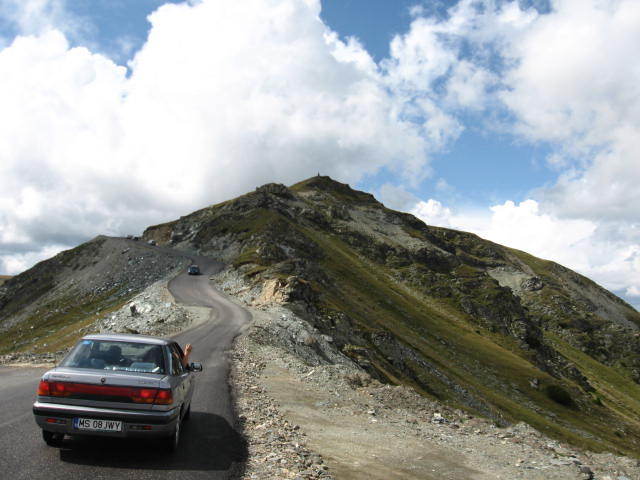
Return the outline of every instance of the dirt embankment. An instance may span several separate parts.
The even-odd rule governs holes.
[[[254,322],[236,342],[232,354],[234,361],[232,376],[241,428],[248,441],[250,455],[243,479],[316,479],[321,478],[381,480],[392,478],[429,480],[504,479],[569,480],[589,479],[608,480],[640,480],[640,468],[637,460],[613,455],[583,452],[549,438],[524,423],[500,429],[492,423],[419,396],[411,388],[380,384],[332,347],[331,341],[277,302],[264,303],[258,288],[246,285],[230,270],[212,278],[215,284],[253,312]]]

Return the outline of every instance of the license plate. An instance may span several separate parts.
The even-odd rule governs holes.
[[[74,418],[73,423],[73,428],[80,430],[105,431],[114,431],[118,432],[122,430],[122,421],[104,420],[97,419],[79,418]]]

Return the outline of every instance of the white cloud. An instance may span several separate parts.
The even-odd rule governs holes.
[[[603,1],[566,0],[554,2],[554,12],[539,17],[520,33],[518,38],[503,53],[517,62],[517,66],[509,71],[506,80],[510,88],[501,94],[505,103],[518,118],[517,131],[530,139],[557,142],[567,157],[574,157],[575,163],[553,188],[540,193],[540,198],[559,214],[596,219],[615,217],[636,223],[640,217],[640,195],[637,186],[640,181],[640,160],[638,156],[640,137],[640,72],[634,60],[640,40],[640,3],[634,0]]]
[[[442,205],[439,201],[433,199],[429,199],[426,201],[421,201],[416,204],[411,211],[411,213],[422,220],[429,225],[445,227],[450,228],[454,228],[452,223],[452,213],[450,209]]]
[[[59,1],[32,0],[14,20],[33,35],[20,36],[0,52],[0,232],[0,269],[14,273],[24,261],[8,263],[12,251],[46,256],[50,245],[69,246],[98,233],[127,233],[250,190],[268,181],[291,183],[319,171],[352,183],[385,167],[414,183],[429,173],[427,154],[443,146],[460,131],[458,123],[425,98],[412,104],[413,116],[403,107],[403,97],[355,38],[342,43],[319,19],[319,0],[205,0],[201,2],[164,5],[149,17],[152,26],[146,43],[130,63],[131,74],[104,56],[83,48],[71,48],[66,36],[57,29]],[[41,25],[33,12],[47,12]]]
[[[549,158],[549,166],[563,173],[555,186],[545,188],[536,193],[538,199],[559,215],[596,220],[614,217],[637,223],[640,216],[640,192],[636,187],[640,180],[640,72],[635,61],[640,40],[640,3],[636,0],[554,0],[548,13],[542,14],[532,8],[523,8],[518,1],[462,0],[450,8],[446,20],[416,17],[407,33],[393,39],[391,57],[385,64],[391,81],[414,96],[426,96],[442,114],[451,117],[452,109],[485,110],[487,130],[507,131],[529,142],[547,142],[556,149]],[[510,122],[504,121],[504,112],[510,115]]]
[[[93,27],[85,19],[71,13],[67,7],[67,0],[0,0],[0,20],[10,25],[20,33],[24,35],[39,34],[52,29],[57,29],[68,35],[79,35],[88,31]]]
[[[377,198],[387,206],[394,209],[404,211],[409,209],[419,201],[417,197],[403,188],[389,183],[384,183],[376,194]]]

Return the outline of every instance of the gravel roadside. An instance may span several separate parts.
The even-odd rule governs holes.
[[[547,437],[524,423],[500,429],[489,421],[426,399],[407,387],[384,385],[373,379],[339,352],[329,341],[306,322],[278,303],[257,305],[255,299],[261,297],[259,288],[244,284],[237,274],[228,270],[212,278],[215,285],[251,311],[255,321],[236,341],[232,350],[233,366],[230,380],[235,393],[239,425],[249,445],[249,458],[242,479],[314,479],[321,478],[381,480],[392,478],[429,480],[502,479],[567,480],[640,480],[640,464],[636,459],[582,451]]]

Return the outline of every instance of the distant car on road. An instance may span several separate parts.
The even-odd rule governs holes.
[[[61,445],[64,435],[86,435],[120,437],[159,438],[169,452],[175,450],[179,441],[182,421],[189,419],[195,382],[193,372],[202,371],[202,365],[198,363],[183,364],[184,355],[179,345],[173,340],[140,335],[96,334],[83,337],[57,367],[46,372],[39,383],[36,401],[33,406],[36,423],[41,427],[44,441],[51,446]]]
[[[152,240],[148,240],[147,244],[152,246],[156,246],[156,244],[157,244],[155,240],[151,239]]]
[[[191,275],[200,275],[201,273],[199,266],[194,264],[195,265],[190,265],[188,268],[188,274]]]

